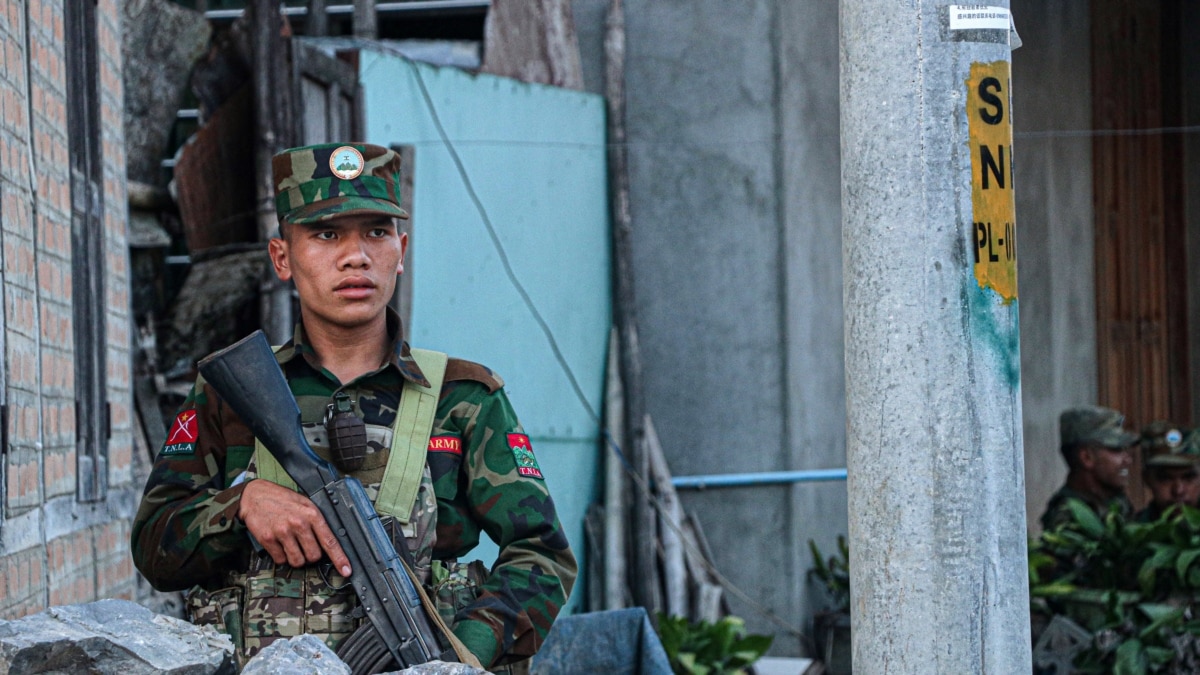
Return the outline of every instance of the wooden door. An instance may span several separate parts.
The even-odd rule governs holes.
[[[1182,17],[1181,0],[1092,0],[1092,51],[1095,266],[1099,403],[1122,411],[1133,429],[1160,418],[1187,425],[1191,422],[1187,327],[1187,297],[1182,136],[1178,131],[1183,117],[1180,24]],[[1146,500],[1141,480],[1131,480],[1131,496],[1138,505]]]

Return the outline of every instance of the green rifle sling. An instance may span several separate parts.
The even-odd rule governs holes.
[[[411,355],[431,385],[427,388],[405,379],[393,429],[390,453],[375,504],[376,512],[388,515],[405,524],[409,522],[423,475],[429,441],[448,359],[445,353],[412,348]],[[266,450],[260,440],[256,438],[253,460],[257,468],[257,476],[293,490],[298,489],[294,482],[270,452]]]

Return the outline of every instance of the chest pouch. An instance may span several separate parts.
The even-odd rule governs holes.
[[[382,515],[390,515],[404,525],[409,524],[423,478],[427,473],[428,444],[432,431],[448,358],[445,353],[416,349],[412,349],[410,353],[425,375],[430,387],[424,387],[410,380],[404,382],[398,411],[395,418],[389,456],[375,501],[375,508]],[[257,476],[295,490],[297,486],[257,437],[251,461],[256,468]]]
[[[345,473],[355,472],[362,468],[367,452],[367,434],[364,420],[354,413],[352,400],[345,392],[339,391],[334,396],[334,400],[328,404],[324,422],[328,438],[331,459]]]

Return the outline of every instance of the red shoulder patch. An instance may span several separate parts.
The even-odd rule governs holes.
[[[173,423],[166,439],[162,453],[169,455],[194,453],[198,435],[195,409],[189,409],[180,412]]]
[[[529,438],[526,434],[510,433],[507,436],[508,443],[515,459],[518,473],[522,476],[535,478],[544,480],[544,477],[535,459]]]

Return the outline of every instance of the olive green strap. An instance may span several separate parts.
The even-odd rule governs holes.
[[[390,453],[375,505],[379,513],[392,516],[402,523],[408,523],[424,471],[427,450],[448,358],[446,354],[427,350],[412,349],[412,356],[430,384],[429,389],[405,379],[393,430]],[[257,469],[257,476],[293,490],[299,490],[295,483],[257,437],[252,460]]]
[[[286,472],[271,453],[267,450],[260,440],[256,436],[254,452],[251,457],[251,463],[256,466],[258,477],[288,488],[294,491],[299,491],[298,487],[291,477]],[[282,346],[272,346],[272,351],[277,353]]]
[[[273,455],[265,447],[256,436],[255,441],[255,450],[251,461],[256,465],[258,478],[264,479],[295,491],[299,491],[298,487],[290,476],[282,467]]]
[[[390,455],[376,501],[377,511],[391,515],[402,523],[408,523],[421,482],[427,457],[427,451],[448,359],[445,353],[412,348],[411,354],[431,386],[424,387],[405,379],[393,432]]]

